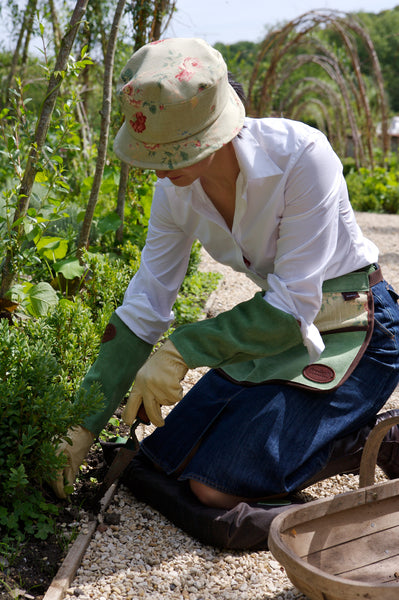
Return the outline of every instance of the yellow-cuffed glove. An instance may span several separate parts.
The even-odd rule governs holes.
[[[73,486],[80,466],[88,453],[90,448],[93,443],[95,438],[94,434],[85,428],[79,426],[68,431],[68,437],[72,440],[72,445],[65,441],[61,443],[57,450],[58,454],[64,453],[68,460],[63,470],[59,472],[57,479],[48,482],[57,496],[62,499],[68,498],[65,489],[66,486]]]
[[[125,424],[132,425],[137,415],[139,408],[143,404],[148,417],[153,424],[159,427],[164,425],[161,409],[161,405],[172,405],[178,402],[183,396],[181,382],[187,372],[188,368],[182,357],[171,341],[167,340],[163,346],[151,357],[144,364],[137,372],[135,382],[122,415]]]

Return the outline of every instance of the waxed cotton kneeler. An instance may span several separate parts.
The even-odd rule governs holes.
[[[270,526],[273,519],[279,514],[295,505],[303,504],[295,495],[289,498],[284,505],[266,505],[241,503],[231,510],[211,508],[200,503],[189,488],[188,482],[174,479],[155,469],[147,458],[140,454],[133,459],[124,472],[121,481],[133,494],[140,501],[145,502],[165,516],[175,525],[202,543],[223,549],[240,550],[268,550],[267,542]]]

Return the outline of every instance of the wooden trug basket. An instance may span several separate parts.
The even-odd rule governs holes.
[[[384,436],[393,425],[399,423],[399,417],[392,417],[377,424],[370,434],[363,452],[359,478],[359,489],[329,498],[316,500],[281,513],[272,522],[269,535],[268,544],[273,555],[285,568],[290,581],[311,600],[399,600],[399,479],[373,485],[378,452]]]

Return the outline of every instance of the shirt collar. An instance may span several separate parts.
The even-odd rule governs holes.
[[[270,157],[252,133],[249,127],[245,125],[248,122],[246,118],[246,122],[241,130],[240,135],[233,139],[233,143],[240,169],[242,171],[247,182],[253,179],[264,178],[278,175],[282,175],[283,172]]]

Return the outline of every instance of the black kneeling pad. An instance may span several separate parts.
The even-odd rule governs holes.
[[[211,508],[201,504],[191,491],[187,482],[174,479],[155,469],[150,462],[143,455],[139,454],[132,461],[126,469],[121,480],[139,501],[145,502],[165,516],[178,527],[203,543],[224,549],[247,550],[268,550],[267,542],[270,525],[275,516],[295,505],[303,503],[294,496],[286,500],[291,504],[275,505],[266,505],[241,503],[231,510]]]

